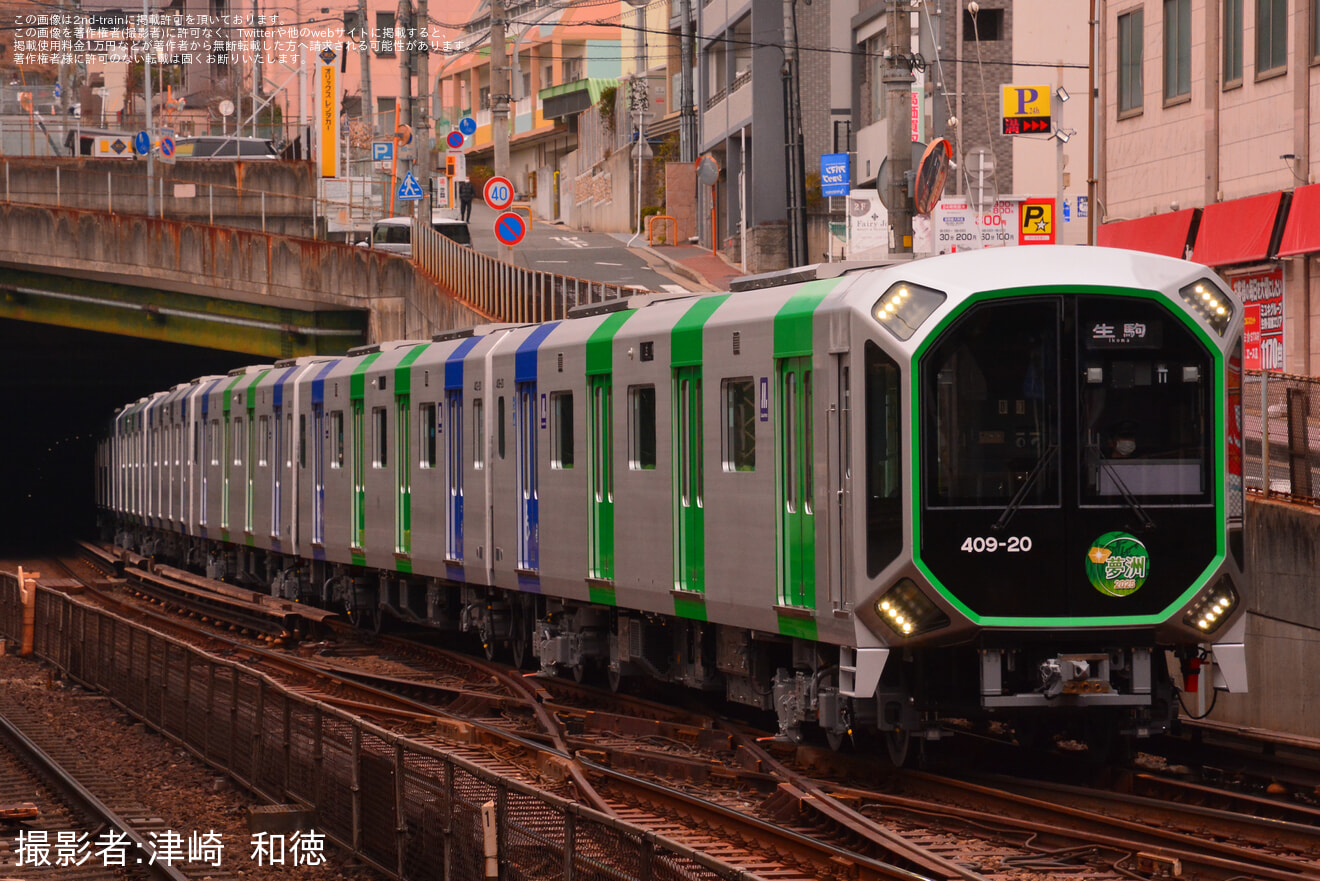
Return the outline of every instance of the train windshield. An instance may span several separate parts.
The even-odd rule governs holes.
[[[1212,502],[1210,423],[1212,416],[1212,362],[1189,328],[1153,300],[1123,297],[1042,297],[987,302],[970,309],[926,356],[921,367],[925,407],[922,452],[926,504],[931,507],[1008,509],[1071,506],[1123,506],[1138,509],[1144,504],[1203,504]]]

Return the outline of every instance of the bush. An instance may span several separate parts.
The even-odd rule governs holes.
[[[468,168],[468,176],[478,197],[482,194],[486,183],[495,175],[494,170],[491,166],[481,165],[475,165]]]

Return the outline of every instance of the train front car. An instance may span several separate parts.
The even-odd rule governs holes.
[[[910,500],[910,548],[857,603],[864,622],[887,646],[878,691],[879,726],[892,732],[932,731],[939,718],[966,714],[1056,721],[1081,720],[1085,732],[1147,734],[1167,729],[1176,712],[1177,661],[1188,667],[1208,644],[1218,686],[1245,691],[1240,416],[1241,306],[1212,272],[1195,264],[1140,253],[1094,248],[1041,248],[997,250],[921,261],[887,271],[866,316],[882,329],[873,337],[904,364],[906,478]],[[885,521],[873,486],[868,492],[868,530]]]

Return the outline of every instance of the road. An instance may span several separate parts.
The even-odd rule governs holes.
[[[692,283],[672,270],[664,261],[644,248],[625,246],[630,234],[620,239],[611,234],[579,231],[539,220],[534,221],[531,230],[520,244],[510,249],[500,245],[494,234],[495,212],[478,200],[473,205],[470,226],[474,249],[503,260],[509,260],[525,268],[615,284],[634,285],[652,291],[677,293],[692,289]],[[645,245],[644,237],[637,241]]]

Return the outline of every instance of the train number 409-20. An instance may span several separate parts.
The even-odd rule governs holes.
[[[1032,549],[1032,540],[1029,536],[1011,537],[1000,539],[996,537],[978,537],[967,537],[960,547],[961,551],[971,553],[991,553],[1003,550],[1009,553],[1028,552]]]

